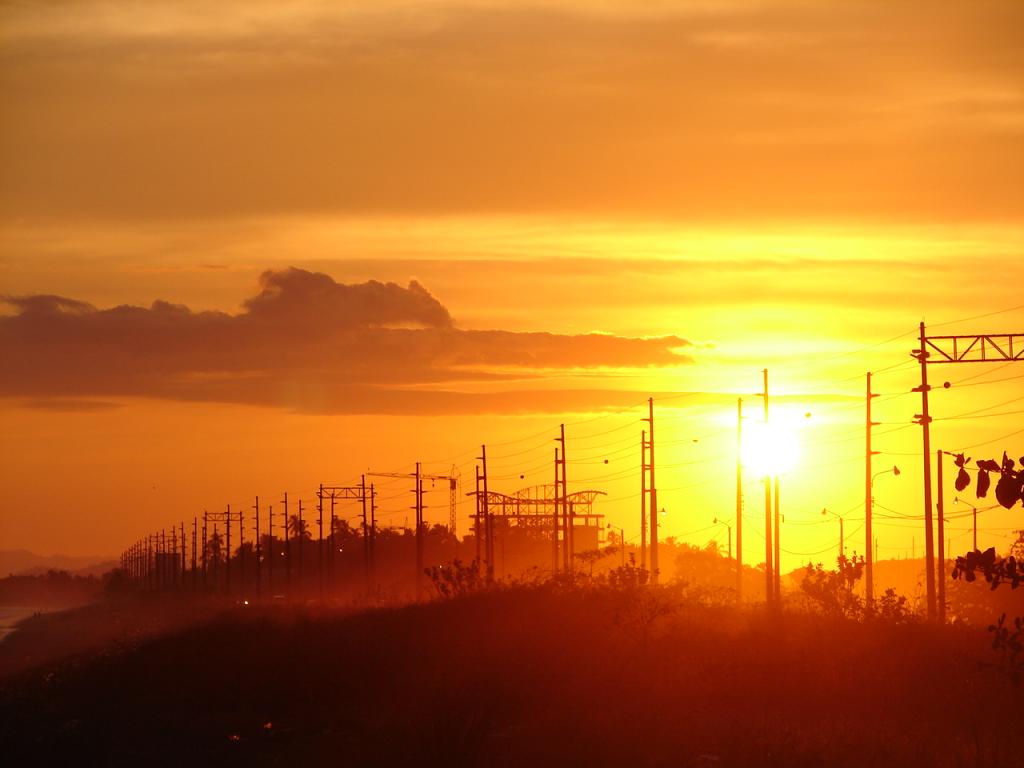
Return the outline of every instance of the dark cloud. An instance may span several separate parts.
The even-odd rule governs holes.
[[[241,313],[195,312],[184,306],[156,300],[149,308],[128,305],[101,310],[79,301],[56,296],[6,297],[15,314],[0,318],[0,395],[81,400],[119,395],[273,405],[305,410],[352,412],[445,412],[464,407],[515,410],[510,395],[467,395],[437,389],[457,382],[531,378],[574,369],[679,365],[690,360],[678,351],[690,343],[675,336],[641,339],[598,334],[575,335],[458,329],[444,306],[415,280],[406,287],[374,281],[349,285],[337,283],[328,275],[296,269],[263,273],[258,294],[244,302]],[[543,394],[522,395],[523,408],[545,402]]]

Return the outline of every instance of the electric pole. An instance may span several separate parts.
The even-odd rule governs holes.
[[[230,505],[227,505],[226,520],[227,541],[226,564],[226,594],[230,599],[231,589],[231,514]]]
[[[930,354],[926,348],[925,324],[922,320],[919,327],[919,349],[913,353],[920,363],[921,384],[912,391],[920,392],[922,412],[914,416],[922,427],[925,536],[926,597],[928,620],[936,619],[935,570],[934,555],[930,434],[929,394],[930,388],[927,375],[927,359]]]
[[[653,397],[648,398],[649,414],[646,420],[649,426],[648,455],[649,459],[650,497],[650,558],[651,582],[656,585],[659,580],[658,537],[658,517],[659,513],[657,499],[657,490],[655,476],[655,424],[653,406]]]
[[[773,568],[772,505],[771,473],[766,473],[764,480],[765,490],[765,542],[766,550],[765,565],[766,587],[766,601],[769,606],[773,604],[773,589],[774,585]],[[767,438],[769,419],[769,403],[768,370],[763,368],[763,382],[764,390],[762,394],[763,399],[765,434]],[[767,439],[764,443],[767,447]]]
[[[560,527],[558,500],[559,476],[559,450],[556,446],[554,449],[554,475],[552,517],[552,574],[557,575],[559,568],[559,525]]]
[[[872,429],[876,424],[872,419],[872,401],[876,396],[872,391],[872,372],[866,372],[866,442],[865,465],[865,575],[866,605],[868,613],[873,612],[874,602],[874,581],[873,577],[874,559],[872,555],[873,546],[872,519],[873,515],[872,458],[877,452],[872,450]]]
[[[945,550],[943,466],[942,467],[943,450],[936,450],[937,516],[937,571],[936,575],[937,583],[937,617],[940,623],[945,623],[945,611],[946,607],[945,592],[945,565],[944,554]]]
[[[416,461],[415,476],[415,507],[414,505],[416,533],[415,537],[416,553],[416,585],[417,597],[421,597],[423,589],[422,580],[424,568],[423,533],[423,507],[422,496],[423,490],[421,474],[421,463]]]
[[[318,492],[318,588],[319,600],[322,604],[324,596],[324,579],[323,534],[323,487],[321,483]]]
[[[575,573],[575,532],[574,509],[568,498],[567,481],[567,458],[565,432],[565,426],[561,423],[559,440],[561,451],[562,497],[562,512],[565,523],[566,536],[564,545],[566,549],[567,570],[570,580],[574,581]]]
[[[646,430],[641,430],[641,507],[640,530],[641,535],[640,554],[640,566],[643,571],[647,568],[647,485],[646,481],[647,471],[647,451]]]
[[[737,427],[736,450],[736,577],[737,603],[742,603],[742,523],[743,499],[742,470],[742,421],[743,417],[742,410],[743,398],[737,398]]]
[[[257,494],[255,498],[254,513],[255,511],[255,543],[256,573],[256,599],[258,603],[261,599],[261,551],[260,532],[259,509],[259,498]]]

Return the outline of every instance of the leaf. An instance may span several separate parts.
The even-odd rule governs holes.
[[[970,485],[970,476],[966,470],[961,467],[958,473],[954,484],[957,491],[962,491]]]
[[[976,493],[978,498],[982,498],[986,497],[991,483],[990,477],[987,471],[983,470],[979,470],[978,476],[977,489]]]
[[[1007,509],[1011,509],[1021,497],[1022,484],[1021,480],[1010,474],[1002,474],[999,479],[996,485],[995,494],[996,498],[1000,505]]]

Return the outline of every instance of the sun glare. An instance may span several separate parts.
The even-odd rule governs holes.
[[[784,474],[795,466],[800,459],[799,424],[795,419],[780,415],[772,417],[771,423],[752,422],[744,425],[743,443],[741,450],[741,459],[745,468],[759,477],[770,475]]]

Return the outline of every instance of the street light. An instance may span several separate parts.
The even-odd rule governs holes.
[[[728,555],[729,559],[732,559],[732,526],[727,522],[723,520],[719,520],[716,516],[713,521],[714,524],[719,524],[723,525],[727,528],[728,534]]]
[[[827,509],[828,508],[823,508],[821,514],[824,515],[831,514],[839,520],[839,553],[838,557],[842,558],[844,551],[844,521],[842,516]]]
[[[976,506],[972,505],[973,531],[973,551],[978,551],[977,538],[977,510]],[[958,497],[954,497],[954,504],[960,504],[962,503],[966,505],[966,502],[962,502]]]

